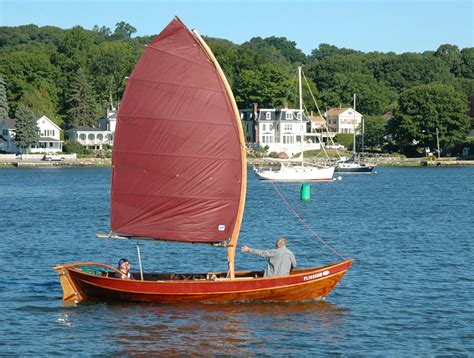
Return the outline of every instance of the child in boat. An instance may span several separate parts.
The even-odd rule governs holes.
[[[282,237],[279,237],[276,242],[276,249],[263,250],[253,249],[247,246],[248,245],[243,246],[241,251],[245,253],[250,253],[264,258],[268,258],[268,264],[266,268],[264,273],[264,277],[283,276],[288,275],[292,268],[296,268],[297,264],[294,254],[286,247],[286,239]]]
[[[130,263],[127,259],[123,258],[119,260],[118,264],[118,268],[121,273],[115,272],[114,275],[115,278],[120,278],[125,279],[136,280],[133,276],[129,271],[131,267]]]

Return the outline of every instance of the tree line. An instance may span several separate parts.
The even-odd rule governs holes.
[[[367,145],[406,153],[419,151],[426,146],[433,147],[435,128],[439,131],[441,146],[453,150],[464,141],[470,125],[467,115],[468,97],[474,95],[474,48],[459,49],[456,45],[445,44],[430,52],[401,54],[374,52],[366,53],[322,43],[308,55],[297,48],[296,43],[283,37],[255,37],[239,46],[225,39],[205,38],[216,56],[230,82],[239,108],[250,108],[253,103],[258,103],[260,107],[277,107],[285,103],[297,107],[297,85],[294,77],[296,67],[301,65],[321,109],[340,106],[349,107],[354,93],[358,96],[358,110],[366,119]],[[29,25],[14,27],[0,27],[0,74],[5,84],[9,116],[14,118],[17,110],[25,106],[38,115],[46,115],[63,128],[97,125],[103,106],[121,101],[127,78],[144,49],[154,36],[131,37],[137,30],[127,22],[119,22],[114,30],[96,25],[91,31],[78,26],[66,30],[55,27]],[[317,110],[309,94],[305,94],[305,102],[308,110]],[[387,122],[381,115],[390,111],[394,118]]]

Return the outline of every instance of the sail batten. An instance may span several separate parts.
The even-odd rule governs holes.
[[[240,227],[245,180],[244,172],[245,154],[242,150],[242,130],[238,121],[225,84],[215,65],[192,34],[178,19],[174,19],[152,42],[145,50],[131,75],[119,110],[114,141],[111,198],[111,230],[128,236],[153,238],[159,240],[200,243],[229,242],[235,234],[236,224]]]

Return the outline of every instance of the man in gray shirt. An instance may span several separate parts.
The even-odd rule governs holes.
[[[250,253],[264,258],[268,258],[268,264],[266,268],[264,273],[264,277],[283,276],[288,275],[292,268],[296,268],[297,264],[294,254],[286,247],[286,238],[281,237],[276,240],[276,249],[263,250],[253,249],[247,246],[248,245],[243,246],[241,251],[245,253]]]

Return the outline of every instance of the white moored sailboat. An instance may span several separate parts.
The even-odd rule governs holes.
[[[333,166],[322,166],[308,163],[304,163],[304,130],[302,125],[301,127],[303,132],[301,135],[301,159],[299,165],[295,165],[290,162],[281,162],[279,167],[275,168],[254,168],[254,173],[262,180],[291,181],[301,181],[324,180],[332,180],[335,167]],[[299,110],[301,114],[303,113],[302,88],[301,73],[302,75],[301,67],[298,67],[299,93]],[[300,117],[300,123],[302,123],[302,114]]]
[[[366,163],[362,158],[361,154],[358,154],[356,150],[356,128],[355,124],[356,100],[356,95],[355,93],[353,98],[354,112],[354,117],[353,122],[354,126],[353,131],[353,148],[352,157],[347,160],[341,160],[337,162],[335,170],[337,173],[356,174],[369,174],[373,172],[375,165]],[[364,134],[362,129],[362,138]],[[362,152],[363,150],[363,141],[362,143]]]

